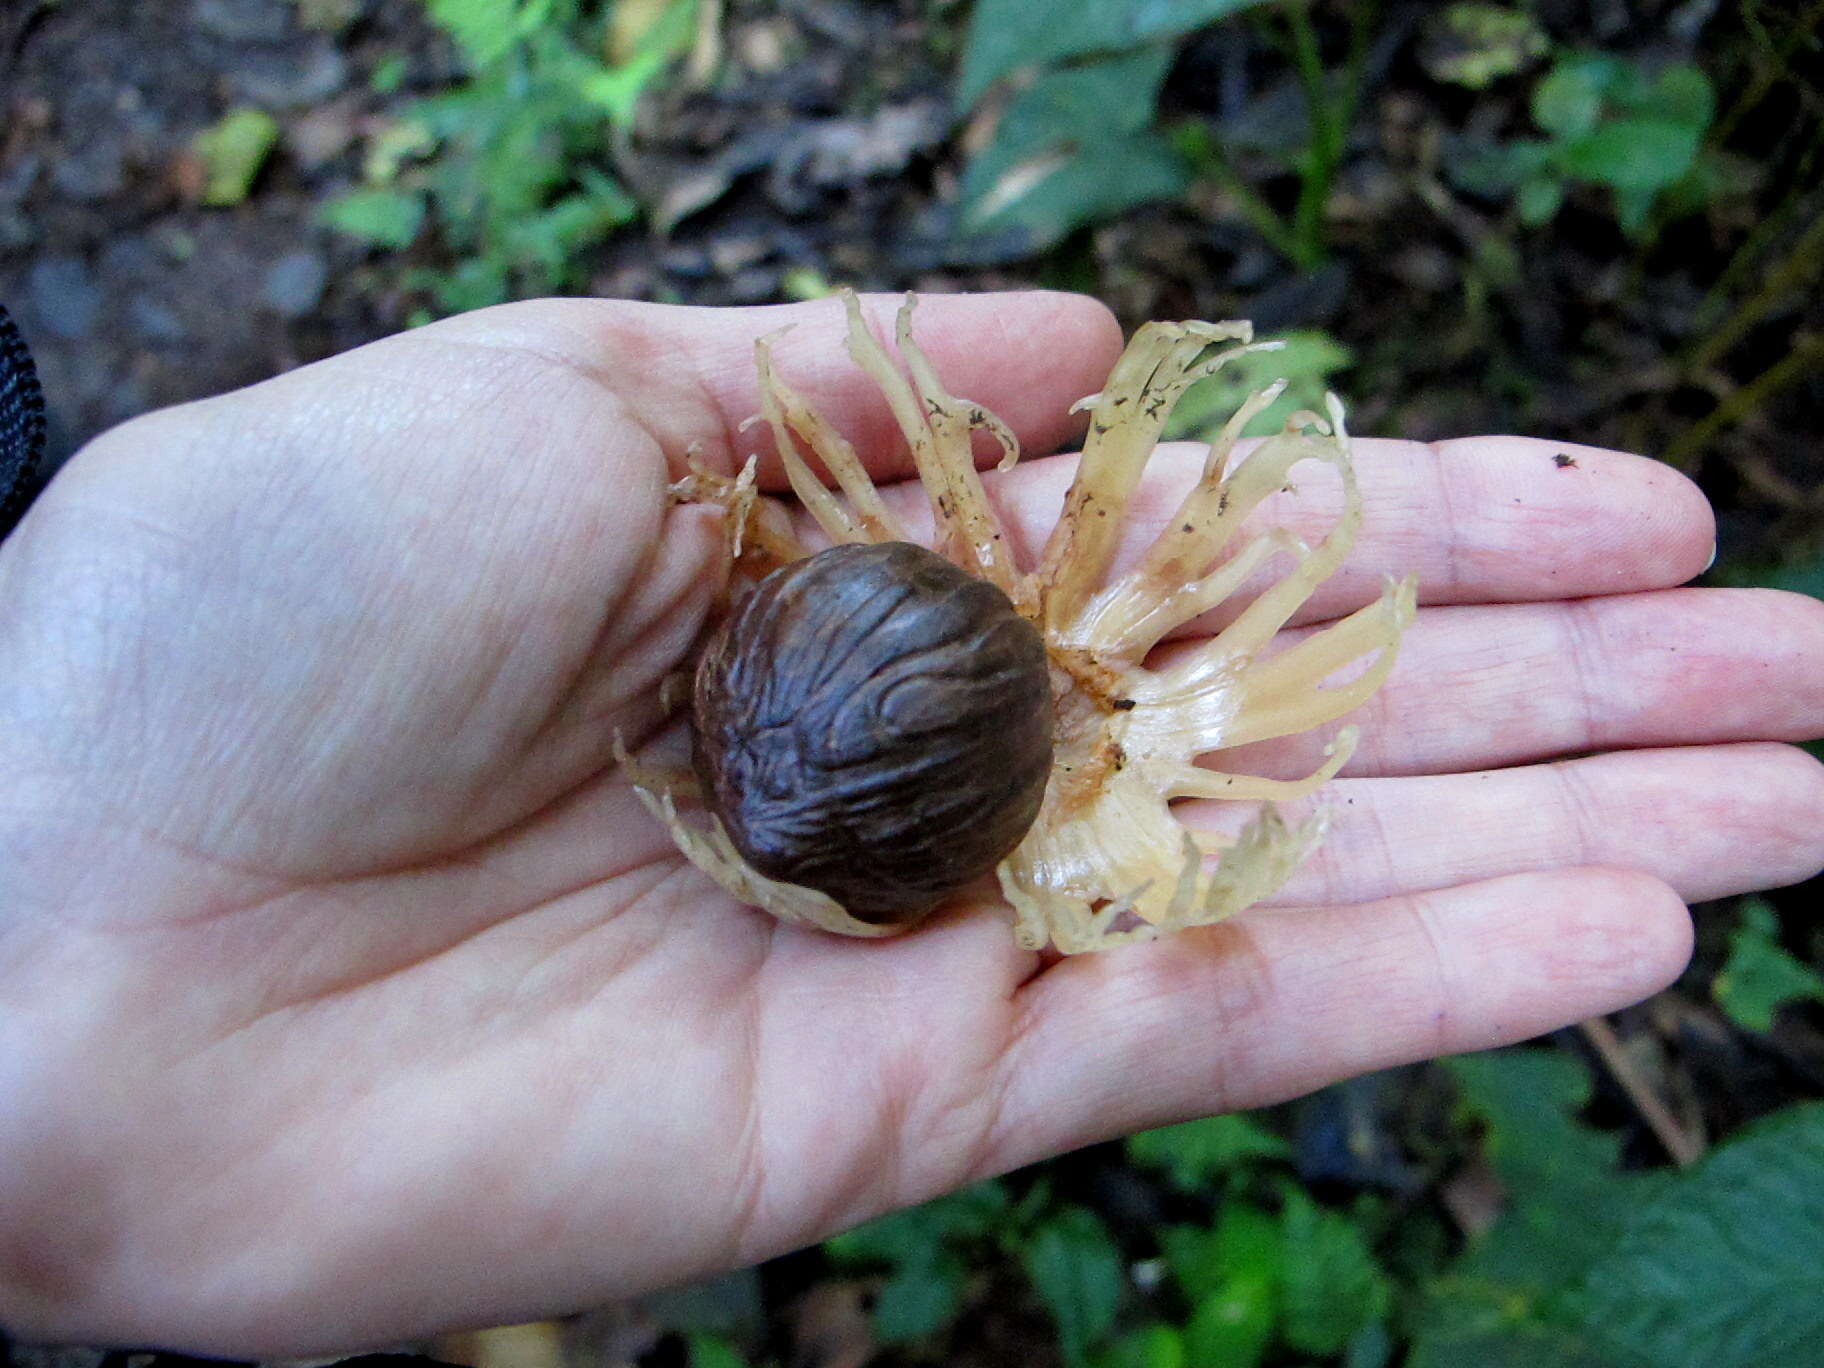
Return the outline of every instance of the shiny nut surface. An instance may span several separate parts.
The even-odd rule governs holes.
[[[1039,810],[1052,757],[1052,707],[1043,639],[999,590],[922,547],[891,542],[835,547],[771,573],[738,605],[702,657],[695,680],[695,765],[707,799],[745,859],[763,875],[826,892],[858,919],[892,922],[916,918],[991,869],[1020,842]]]

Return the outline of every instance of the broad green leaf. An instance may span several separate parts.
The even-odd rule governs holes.
[[[281,134],[277,121],[267,112],[250,106],[235,109],[196,136],[192,145],[205,170],[205,183],[201,198],[203,204],[222,208],[245,201],[253,182]]]
[[[1283,1140],[1239,1113],[1202,1119],[1134,1135],[1127,1142],[1127,1152],[1135,1163],[1165,1168],[1173,1184],[1187,1190],[1202,1189],[1232,1170],[1255,1159],[1274,1160],[1291,1158],[1291,1149]]]
[[[1412,1350],[1403,1368],[1535,1368],[1652,1368],[1605,1348],[1577,1323],[1565,1295],[1613,1245],[1630,1214],[1663,1190],[1669,1175],[1619,1173],[1619,1139],[1580,1124],[1574,1115],[1589,1101],[1590,1077],[1575,1059],[1544,1048],[1509,1049],[1445,1060],[1461,1089],[1463,1109],[1485,1122],[1484,1154],[1506,1187],[1511,1205],[1447,1272],[1427,1286],[1415,1318]]]
[[[1762,898],[1745,899],[1741,907],[1741,921],[1731,935],[1729,957],[1711,986],[1714,998],[1734,1023],[1750,1031],[1765,1032],[1771,1030],[1775,1014],[1784,1004],[1810,999],[1824,1001],[1824,977],[1793,956],[1778,943],[1779,921],[1776,911]]]
[[[1483,1152],[1507,1189],[1512,1205],[1493,1229],[1476,1242],[1460,1263],[1457,1271],[1501,1285],[1514,1297],[1538,1295],[1578,1274],[1609,1245],[1626,1214],[1664,1181],[1663,1173],[1618,1173],[1619,1137],[1583,1126],[1574,1116],[1589,1100],[1591,1083],[1583,1064],[1568,1056],[1545,1048],[1512,1048],[1453,1058],[1444,1062],[1461,1087],[1464,1107],[1487,1123]]]
[[[884,1344],[904,1343],[935,1333],[954,1319],[960,1307],[966,1272],[960,1260],[942,1253],[930,1259],[903,1263],[881,1289],[874,1304],[872,1319],[876,1337]]]
[[[1146,44],[1177,37],[1256,4],[1262,0],[1049,0],[976,0],[966,38],[958,91],[959,106],[971,107],[993,81],[1021,66],[1045,66],[1071,57],[1128,50]]]
[[[409,246],[421,228],[426,212],[422,195],[394,190],[374,188],[354,191],[327,203],[321,211],[322,219],[331,227],[376,245],[398,248]]]
[[[1184,1338],[1174,1326],[1156,1323],[1124,1335],[1112,1346],[1092,1358],[1094,1368],[1201,1368],[1208,1360],[1188,1358]]]
[[[1586,1127],[1575,1120],[1573,1114],[1588,1104],[1591,1088],[1589,1074],[1577,1060],[1548,1048],[1512,1048],[1453,1057],[1443,1062],[1462,1090],[1464,1105],[1488,1124],[1484,1153],[1516,1200],[1546,1198],[1607,1181],[1618,1161],[1618,1138]]]
[[[1283,1270],[1283,1333],[1288,1343],[1302,1352],[1323,1355],[1340,1353],[1361,1330],[1385,1318],[1391,1304],[1391,1287],[1358,1229],[1343,1215],[1318,1207],[1300,1188],[1287,1188],[1281,1222],[1285,1246]]]
[[[965,235],[1023,232],[1031,249],[1056,241],[1076,226],[1123,211],[1136,204],[1180,194],[1188,182],[1188,167],[1167,138],[1150,128],[1155,95],[1169,65],[1169,52],[1154,48],[1046,74],[1012,100],[991,141],[964,170],[962,222]]]
[[[1089,1351],[1112,1329],[1125,1281],[1121,1256],[1106,1230],[1094,1215],[1080,1207],[1065,1207],[1040,1224],[1020,1252],[1029,1278],[1057,1325],[1062,1356],[1071,1368],[1088,1363]]]
[[[1106,220],[1142,204],[1178,198],[1189,185],[1182,159],[1165,137],[1149,133],[1100,143],[1090,152],[1054,151],[1015,167],[979,201],[965,209],[964,238],[1018,233],[1021,253],[1029,254],[1058,241],[1078,226]]]
[[[1567,143],[1561,151],[1561,163],[1568,174],[1628,191],[1654,192],[1673,184],[1690,170],[1702,141],[1700,129],[1663,119],[1627,118],[1608,120],[1590,132]]]
[[[1549,49],[1549,38],[1531,16],[1519,10],[1489,3],[1459,3],[1448,6],[1430,22],[1421,53],[1421,63],[1433,79],[1481,91],[1500,79],[1518,72]]]
[[[1593,1343],[1590,1336],[1578,1328],[1544,1320],[1537,1305],[1497,1286],[1447,1277],[1427,1288],[1428,1294],[1413,1325],[1411,1346],[1401,1368],[1652,1368],[1619,1359]]]
[[[1585,1327],[1618,1352],[1659,1368],[1797,1368],[1824,1363],[1824,1143],[1824,1104],[1808,1103],[1790,1107],[1732,1139],[1631,1215],[1619,1240],[1586,1277],[1578,1304]]]
[[[1588,68],[1576,65],[1560,65],[1542,79],[1534,89],[1531,101],[1531,116],[1540,128],[1560,138],[1575,138],[1588,133],[1597,126],[1603,110],[1602,88]]]

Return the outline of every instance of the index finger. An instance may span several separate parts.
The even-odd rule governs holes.
[[[751,455],[759,455],[758,483],[768,490],[788,487],[768,429],[742,425],[762,411],[754,343],[768,337],[779,376],[841,430],[876,479],[902,478],[914,469],[906,442],[878,385],[849,357],[845,309],[834,298],[803,303],[736,308],[688,307],[613,300],[552,299],[481,310],[435,326],[470,343],[533,350],[589,375],[617,396],[675,464],[692,448],[709,467],[730,475]],[[1084,295],[1036,290],[920,296],[913,320],[913,336],[955,395],[996,412],[1029,451],[1050,452],[1080,434],[1087,420],[1069,412],[1072,403],[1100,387],[1121,349],[1120,326],[1106,306]],[[902,295],[872,294],[858,297],[867,326],[890,350]],[[983,457],[1000,450],[984,440]]]

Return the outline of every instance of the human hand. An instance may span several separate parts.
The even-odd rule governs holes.
[[[0,552],[0,1321],[29,1336],[293,1356],[553,1313],[765,1257],[881,1212],[1077,1145],[1185,1117],[1272,1102],[1367,1069],[1520,1039],[1643,997],[1678,974],[1690,943],[1683,901],[1803,878],[1824,863],[1824,771],[1785,741],[1824,733],[1824,607],[1791,594],[1677,589],[1711,554],[1709,510],[1680,475],[1636,457],[1522,439],[1356,443],[1368,514],[1352,559],[1303,611],[1310,623],[1366,602],[1386,572],[1418,572],[1424,606],[1339,782],[1329,840],[1270,909],[1154,943],[1048,965],[1013,946],[1002,911],[960,906],[899,940],[855,942],[793,929],[732,903],[679,856],[612,767],[613,736],[653,730],[659,683],[685,659],[717,589],[718,531],[704,510],[667,509],[666,481],[692,443],[724,470],[758,447],[752,339],[796,320],[776,349],[781,374],[845,426],[878,473],[907,472],[888,412],[844,354],[834,305],[731,312],[558,300],[494,309],[418,330],[235,394],[131,422],[78,455]],[[1081,298],[1030,294],[926,300],[918,334],[955,391],[997,410],[1035,451],[1067,439],[1066,405],[1098,386],[1120,343],[1108,314]],[[1055,515],[1072,462],[1060,456],[991,479],[1015,532],[1034,542]],[[1256,745],[1225,768],[1300,773],[1321,737]],[[1304,531],[1324,514],[1289,494],[1264,512]],[[1191,474],[1190,451],[1160,458],[1162,485]],[[873,298],[866,308],[883,333],[896,300]]]

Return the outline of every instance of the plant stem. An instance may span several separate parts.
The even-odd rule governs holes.
[[[1684,360],[1683,369],[1688,376],[1708,369],[1768,314],[1802,296],[1811,278],[1824,268],[1824,215],[1811,223],[1783,259],[1768,272],[1759,290],[1739,305],[1730,317],[1700,340]]]
[[[1734,131],[1742,119],[1753,110],[1780,79],[1789,72],[1792,54],[1808,39],[1811,31],[1824,17],[1824,3],[1816,3],[1796,19],[1788,22],[1778,43],[1768,36],[1756,13],[1757,5],[1744,6],[1743,20],[1775,58],[1773,65],[1761,67],[1714,127],[1710,143],[1711,147],[1720,147]]]
[[[1796,339],[1794,349],[1779,362],[1723,399],[1711,413],[1690,428],[1666,450],[1662,460],[1689,475],[1696,472],[1709,445],[1718,433],[1746,418],[1777,392],[1807,374],[1815,367],[1824,366],[1824,334],[1812,334]]]
[[[1685,1131],[1635,1067],[1613,1029],[1605,1018],[1593,1018],[1580,1023],[1581,1030],[1611,1075],[1621,1087],[1674,1163],[1683,1168],[1703,1157],[1704,1142]]]
[[[1283,218],[1245,180],[1231,164],[1213,135],[1202,141],[1198,151],[1212,177],[1235,198],[1243,215],[1272,248],[1293,261],[1298,262],[1298,246],[1292,231]]]
[[[1792,187],[1781,201],[1754,226],[1736,249],[1699,304],[1695,315],[1701,326],[1709,330],[1721,315],[1731,295],[1744,276],[1755,268],[1764,250],[1806,212],[1816,213],[1817,187],[1811,172],[1824,152],[1824,121],[1816,126],[1811,141],[1801,154],[1791,177]]]

